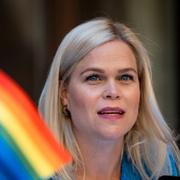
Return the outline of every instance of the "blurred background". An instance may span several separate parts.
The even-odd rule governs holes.
[[[57,48],[65,34],[78,24],[95,17],[100,16],[110,17],[127,25],[134,30],[147,48],[152,61],[154,86],[156,94],[161,110],[170,126],[175,132],[180,133],[180,113],[179,108],[180,102],[179,89],[180,91],[179,66],[179,57],[180,59],[179,46],[180,37],[179,33],[180,27],[178,14],[180,9],[178,5],[178,0],[90,0],[5,0],[0,0],[0,67],[15,79],[27,92],[33,99],[37,103],[52,61]]]

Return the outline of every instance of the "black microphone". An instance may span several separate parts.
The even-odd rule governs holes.
[[[180,180],[180,176],[162,176],[157,179],[159,180],[172,180],[170,179],[175,180],[179,179]]]

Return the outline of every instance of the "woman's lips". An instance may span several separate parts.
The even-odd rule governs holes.
[[[103,108],[97,112],[98,116],[102,118],[112,120],[116,120],[122,118],[125,113],[126,112],[122,109],[118,107],[107,107]]]

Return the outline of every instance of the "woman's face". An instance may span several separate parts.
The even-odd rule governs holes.
[[[71,76],[69,83],[62,96],[65,103],[70,111],[74,130],[76,136],[88,138],[97,138],[105,140],[117,140],[125,135],[132,127],[136,121],[138,113],[140,97],[140,92],[136,60],[132,50],[128,46],[127,44],[121,41],[116,40],[104,44],[91,51],[75,68]]]

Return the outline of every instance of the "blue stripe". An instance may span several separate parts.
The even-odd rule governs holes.
[[[24,158],[21,153],[21,156],[19,156],[20,154],[19,150],[13,145],[15,144],[10,137],[4,128],[0,125],[0,171],[2,175],[7,177],[7,179],[20,180],[27,180],[38,179],[36,175],[32,170],[25,160],[23,160]]]

